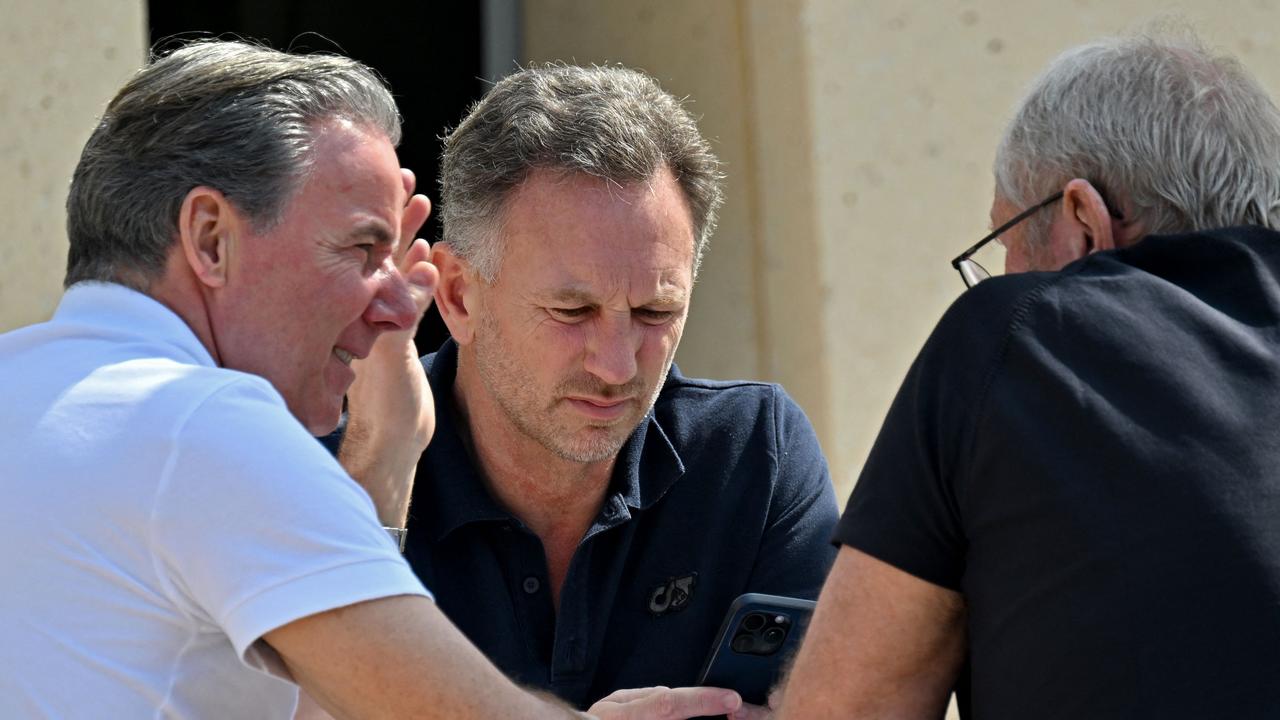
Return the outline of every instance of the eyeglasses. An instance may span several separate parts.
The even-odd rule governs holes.
[[[951,261],[951,265],[959,272],[966,286],[970,288],[982,281],[990,277],[990,273],[978,263],[970,258],[980,249],[1019,223],[1023,221],[1041,209],[1063,198],[1063,191],[1059,191],[1028,208],[994,230]]]

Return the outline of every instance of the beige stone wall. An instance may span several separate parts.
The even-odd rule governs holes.
[[[755,349],[760,330],[756,321],[758,293],[750,185],[752,173],[743,172],[750,115],[724,110],[745,107],[749,101],[739,60],[744,51],[733,0],[596,3],[579,0],[528,0],[524,6],[526,60],[532,61],[560,60],[583,63],[619,62],[647,71],[675,96],[690,96],[690,111],[702,117],[701,127],[731,168],[726,201],[697,289],[689,337],[715,338],[723,353],[699,353],[699,371],[724,377],[760,375]]]
[[[524,42],[528,61],[617,62],[646,70],[676,96],[688,96],[701,128],[727,166],[726,202],[701,275],[678,360],[686,373],[719,378],[759,378],[782,381],[809,414],[820,433],[832,431],[828,338],[823,331],[824,295],[815,284],[821,261],[808,125],[806,44],[798,26],[802,3],[789,0],[744,3],[731,0],[647,0],[623,3],[598,3],[585,0],[526,0]],[[836,447],[833,435],[821,437],[826,448]]]
[[[729,171],[727,203],[699,284],[679,362],[688,372],[713,377],[749,377],[781,381],[809,413],[830,459],[840,496],[847,495],[906,367],[938,317],[962,287],[946,261],[986,230],[991,187],[989,161],[1003,121],[1029,81],[1058,51],[1089,38],[1130,28],[1161,14],[1181,14],[1211,42],[1239,56],[1275,95],[1280,89],[1280,0],[1005,2],[1001,0],[629,0],[525,0],[525,59],[624,63],[646,69],[677,95],[687,95]],[[144,3],[139,0],[0,0],[0,215],[9,221],[0,245],[0,331],[46,318],[58,300],[65,257],[63,206],[66,186],[80,147],[108,98],[145,56]]]
[[[95,120],[119,86],[145,60],[146,33],[142,0],[0,0],[0,135],[0,217],[6,220],[0,241],[0,332],[48,318],[60,297],[66,250],[64,203],[71,173]]]
[[[1212,44],[1239,56],[1272,92],[1280,97],[1280,2],[1265,0],[1009,2],[1002,0],[635,0],[615,3],[590,0],[525,0],[526,59],[624,63],[646,69],[675,94],[691,96],[704,133],[713,139],[729,173],[727,205],[701,278],[679,359],[686,372],[717,377],[755,377],[783,382],[810,415],[828,454],[840,497],[847,496],[906,369],[939,316],[964,287],[947,261],[987,231],[992,183],[989,164],[1002,126],[1023,90],[1052,57],[1075,43],[1142,25],[1155,17],[1182,16]]]
[[[1015,3],[996,0],[907,0],[853,3],[813,0],[804,15],[815,152],[817,223],[825,251],[825,284],[831,288],[826,318],[831,367],[837,368],[831,386],[838,487],[850,489],[903,374],[939,316],[964,287],[948,260],[986,233],[993,184],[990,169],[996,143],[1011,110],[1038,72],[1063,50],[1096,37],[1140,27],[1158,17],[1180,17],[1197,29],[1207,42],[1242,59],[1275,98],[1280,98],[1280,42],[1273,30],[1280,25],[1280,4],[1263,0],[1172,2],[1131,0]]]

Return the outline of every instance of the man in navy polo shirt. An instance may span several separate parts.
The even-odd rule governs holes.
[[[759,382],[717,382],[685,378],[673,365],[700,260],[721,200],[720,166],[689,114],[650,78],[631,69],[555,65],[528,69],[500,81],[446,139],[441,179],[443,236],[431,258],[441,272],[436,301],[454,339],[422,360],[435,402],[437,432],[419,464],[406,555],[451,621],[518,683],[544,688],[582,708],[620,688],[693,685],[730,603],[746,591],[815,598],[835,552],[829,543],[838,513],[826,464],[805,413],[778,386]],[[379,398],[351,404],[383,428],[413,414],[420,378],[369,377]]]

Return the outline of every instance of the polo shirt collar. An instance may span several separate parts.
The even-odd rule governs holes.
[[[419,462],[418,477],[429,479],[417,486],[426,492],[426,497],[416,497],[411,512],[426,525],[420,531],[438,542],[457,529],[473,523],[518,521],[488,494],[466,445],[452,399],[452,389],[456,380],[458,345],[450,338],[437,352],[422,359],[433,393],[436,412],[436,429],[432,440]],[[686,467],[652,408],[620,450],[613,474],[611,492],[606,496],[600,514],[587,535],[629,520],[633,511],[646,509],[661,499],[683,474]],[[667,385],[682,377],[674,364],[667,377]]]
[[[452,392],[457,370],[457,344],[450,338],[436,353],[423,357],[421,361],[427,374],[435,405],[436,427],[431,441],[419,461],[417,477],[427,479],[427,483],[417,482],[415,490],[427,490],[427,497],[415,497],[410,510],[415,519],[420,517],[425,526],[420,530],[437,542],[459,528],[472,523],[508,521],[515,519],[491,498],[485,489],[465,444],[452,399]],[[418,509],[425,507],[425,512],[419,514]]]
[[[614,471],[613,488],[629,509],[644,510],[656,503],[684,473],[685,467],[679,454],[652,408],[620,450]],[[663,388],[679,376],[679,371],[673,364]]]
[[[217,366],[208,350],[183,319],[166,306],[150,296],[116,283],[93,281],[81,281],[66,290],[52,318],[59,323],[89,325],[101,330],[138,338],[148,343],[162,343],[170,350],[169,358],[183,362],[210,367]]]

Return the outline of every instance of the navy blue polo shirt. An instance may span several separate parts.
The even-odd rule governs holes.
[[[776,385],[754,382],[716,382],[684,378],[673,365],[655,406],[622,447],[603,506],[575,552],[562,591],[557,615],[547,583],[547,567],[540,539],[487,494],[460,432],[452,400],[458,347],[452,341],[422,360],[435,395],[438,424],[433,440],[419,462],[405,555],[447,616],[502,670],[519,683],[549,691],[582,708],[619,688],[693,685],[730,603],[743,592],[759,592],[815,599],[835,554],[830,539],[837,520],[837,507],[827,467],[811,425],[799,407]]]

